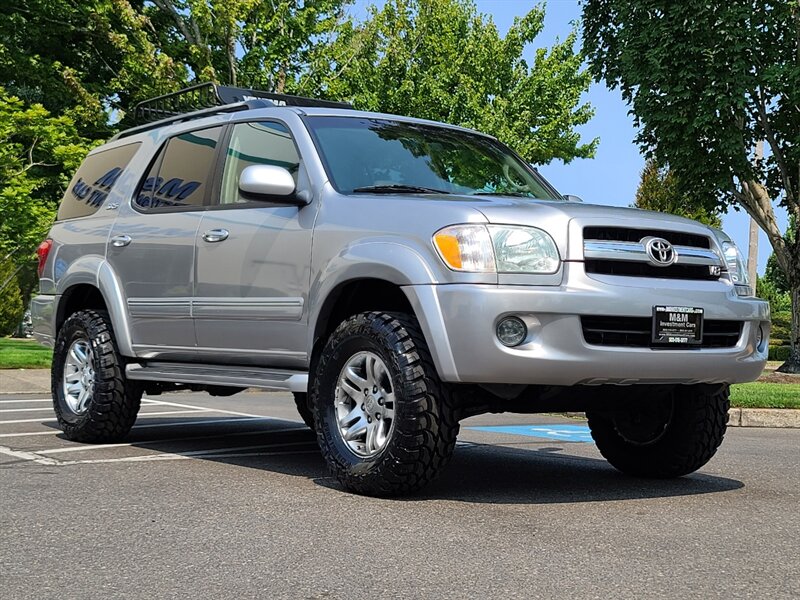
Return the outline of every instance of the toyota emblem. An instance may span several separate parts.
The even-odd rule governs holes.
[[[677,253],[671,243],[662,238],[654,237],[649,237],[641,240],[649,260],[654,266],[666,267],[675,263],[678,257]]]

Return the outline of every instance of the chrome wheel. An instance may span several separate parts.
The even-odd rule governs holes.
[[[395,397],[390,374],[382,359],[373,352],[364,351],[356,354],[346,363],[339,376],[335,394],[335,408],[338,432],[348,448],[357,456],[367,458],[377,455],[385,446],[393,431],[395,404]]]
[[[92,397],[94,392],[95,375],[92,349],[89,341],[85,339],[78,339],[73,342],[68,351],[64,365],[63,376],[63,387],[64,399],[69,409],[76,414],[81,414],[87,411],[89,401]]]

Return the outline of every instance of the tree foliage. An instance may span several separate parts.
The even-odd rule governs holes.
[[[24,307],[17,274],[18,269],[13,261],[8,257],[0,256],[0,336],[5,336],[14,332],[20,322],[24,312]]]
[[[524,48],[533,41],[543,28],[544,8],[540,6],[517,18],[506,35],[502,37],[491,19],[478,13],[470,0],[388,0],[381,9],[373,7],[366,22],[345,22],[331,42],[316,49],[310,70],[300,81],[300,90],[305,93],[318,93],[331,98],[351,100],[359,109],[408,115],[459,124],[493,134],[533,162],[545,163],[555,158],[568,162],[574,157],[592,157],[598,140],[583,144],[574,127],[587,123],[593,113],[591,107],[579,99],[588,88],[591,75],[581,68],[582,57],[574,51],[576,31],[550,49],[538,48],[530,66],[522,57]]]
[[[731,0],[727,2],[650,0],[585,0],[583,18],[585,49],[594,76],[621,90],[640,129],[637,140],[649,157],[673,169],[683,189],[690,190],[698,203],[712,208],[732,205],[747,210],[766,234],[774,250],[777,264],[785,275],[793,297],[792,358],[785,368],[800,371],[800,240],[786,236],[778,226],[774,206],[783,205],[794,219],[800,217],[800,13],[797,0]],[[765,158],[757,159],[754,150],[759,139],[766,143]]]
[[[25,284],[20,294],[27,300],[32,282],[31,274],[35,268],[34,250],[46,235],[54,216],[58,198],[62,195],[70,177],[88,150],[91,143],[78,135],[73,119],[67,116],[53,117],[40,103],[27,106],[18,98],[9,95],[0,87],[0,257],[10,271],[6,284],[0,295],[0,305],[12,302],[20,292],[19,287],[20,281]]]
[[[702,203],[698,204],[690,194],[682,190],[675,174],[669,168],[659,168],[655,161],[650,160],[646,162],[636,194],[635,207],[643,209],[674,214],[698,221],[717,228],[721,227],[721,220],[718,214],[705,207]]]
[[[343,17],[343,8],[353,0],[286,0],[274,1],[252,0],[153,0],[152,5],[142,11],[151,21],[158,47],[175,60],[185,65],[197,79],[282,92],[307,68],[312,47],[326,33],[331,31]]]

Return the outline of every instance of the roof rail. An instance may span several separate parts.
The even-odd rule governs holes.
[[[348,103],[308,98],[245,88],[222,86],[209,82],[196,85],[174,92],[139,102],[134,109],[134,121],[141,124],[116,134],[113,139],[122,138],[173,123],[210,116],[215,114],[278,106],[321,107],[352,109],[352,105]]]

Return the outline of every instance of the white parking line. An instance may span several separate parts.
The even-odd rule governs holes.
[[[39,412],[48,411],[52,412],[53,411],[52,407],[47,407],[45,408],[20,408],[4,409],[0,409],[0,413],[23,412]]]
[[[167,427],[193,426],[223,423],[231,423],[261,421],[278,420],[271,417],[251,417],[247,418],[239,418],[205,419],[189,421],[175,421],[164,423],[147,424],[145,423],[134,425],[134,429],[144,428]]]
[[[65,466],[83,464],[90,464],[136,462],[145,462],[150,461],[213,458],[252,456],[266,456],[296,454],[318,453],[317,449],[268,452],[241,452],[269,448],[309,445],[312,441],[300,442],[278,443],[235,447],[221,449],[219,448],[204,450],[170,453],[161,453],[142,456],[118,458],[63,461],[45,456],[41,456],[37,453],[24,451],[17,451],[0,445],[0,453],[22,460],[29,461],[51,466]]]
[[[157,423],[153,424],[143,423],[134,425],[132,429],[137,429],[163,427],[171,427],[192,426],[225,423],[249,423],[257,421],[270,421],[274,420],[289,421],[284,419],[278,419],[271,417],[260,417],[256,418],[237,418],[207,419],[191,421],[171,421],[164,423]],[[51,435],[56,435],[62,432],[59,428],[47,431],[8,433],[0,434],[0,438],[6,438]],[[35,418],[32,422],[46,422]]]
[[[174,454],[163,454],[143,456],[119,458],[66,461],[58,461],[54,459],[44,458],[40,460],[47,460],[51,461],[58,466],[64,466],[88,464],[119,463],[160,461],[201,459],[218,458],[232,458],[262,456],[274,456],[308,454],[318,454],[320,450],[298,450],[267,452],[254,452],[227,454],[212,454],[196,455]]]
[[[201,412],[209,412],[211,411],[189,410],[176,410],[174,411],[165,411],[146,413],[139,413],[138,417],[145,417],[160,416],[176,414],[196,413]]]
[[[0,425],[12,424],[25,423],[41,423],[56,422],[56,419],[18,419],[16,420],[10,420],[0,421]]]
[[[59,465],[60,461],[51,458],[38,456],[34,453],[22,451],[12,450],[11,448],[0,446],[0,454],[4,454],[16,458],[23,460],[36,462],[40,464],[49,465]]]
[[[52,402],[52,399],[48,398],[46,399],[36,399],[14,400],[0,400],[0,404],[29,403],[27,402],[36,403],[42,403],[46,402],[48,403]]]
[[[227,434],[183,437],[149,440],[142,440],[131,442],[108,444],[91,444],[43,450],[37,450],[35,453],[49,455],[70,452],[95,450],[112,448],[136,446],[146,444],[158,444],[187,441],[194,441],[208,439],[223,439],[221,438],[258,434],[269,434],[296,431],[302,431],[307,428],[303,426],[290,428],[267,430],[263,429],[244,432],[239,432]],[[280,445],[292,445],[292,443],[288,443]]]
[[[48,431],[28,432],[12,433],[0,434],[0,438],[24,437],[31,436],[39,436],[48,435],[53,436],[61,433],[61,429],[53,429]]]
[[[193,405],[177,403],[159,400],[147,399],[151,402],[162,405],[183,408],[188,408],[206,410],[210,410],[221,413],[239,416],[248,417],[262,418],[264,415],[259,415],[247,413],[218,409],[211,409],[204,407]]]
[[[144,416],[148,417],[155,416],[161,416],[178,414],[195,413],[204,412],[202,413],[212,412],[208,411],[192,409],[192,410],[163,411],[150,413],[143,413],[139,416]],[[18,419],[14,420],[8,420],[0,421],[0,425],[26,423],[42,423],[55,422],[57,419]]]

